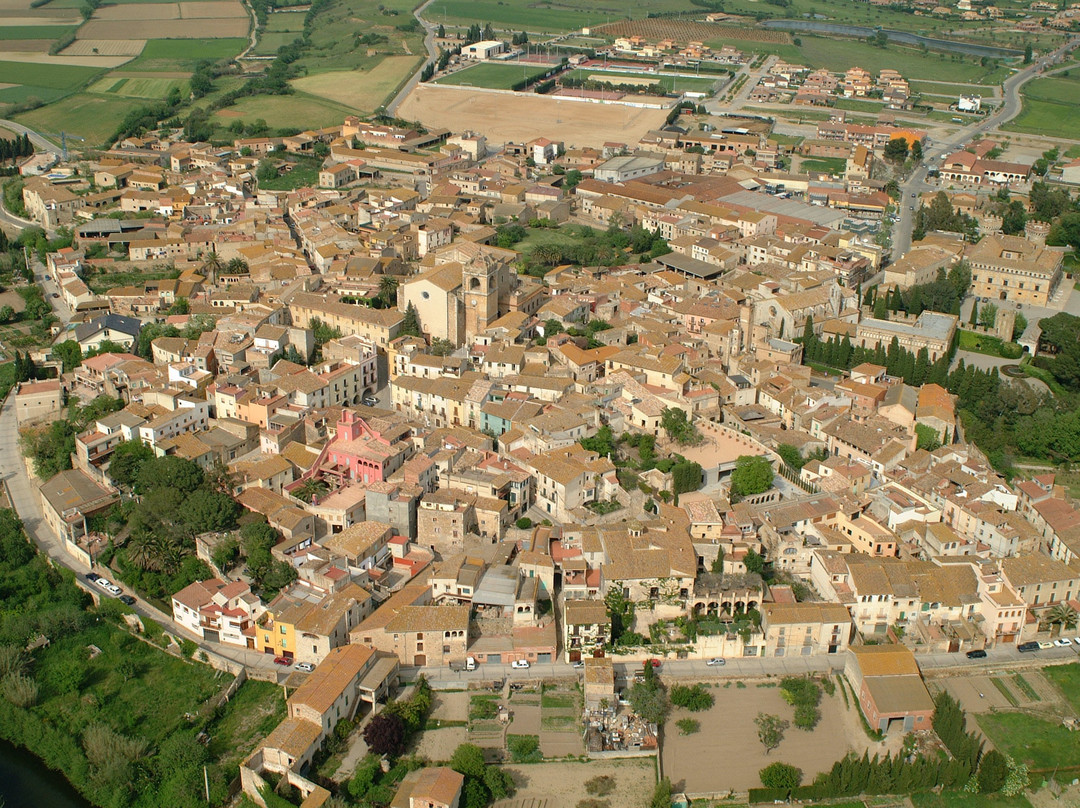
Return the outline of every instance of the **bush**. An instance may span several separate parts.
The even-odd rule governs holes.
[[[180,649],[183,657],[190,659],[196,651],[198,646],[194,641],[186,638],[182,640]]]
[[[673,705],[684,708],[692,712],[696,712],[710,709],[714,703],[714,695],[699,683],[692,686],[680,685],[672,685],[670,692],[670,700]]]
[[[751,788],[748,793],[748,801],[750,804],[773,803],[777,801],[786,801],[789,794],[789,789],[783,788]]]
[[[508,735],[507,746],[511,756],[511,760],[515,763],[529,763],[538,762],[543,759],[539,746],[539,737],[534,735]]]
[[[701,726],[699,720],[688,718],[684,718],[677,721],[676,725],[679,729],[681,735],[691,735],[699,732]]]
[[[601,775],[588,780],[585,784],[586,793],[590,795],[603,797],[613,793],[617,785],[615,779],[609,775]]]
[[[781,789],[792,789],[798,787],[801,783],[803,775],[802,770],[794,766],[780,762],[775,762],[760,770],[759,775],[762,783],[766,788]]]
[[[533,524],[532,520],[528,517],[520,517],[516,522],[516,526],[520,529],[530,529]]]

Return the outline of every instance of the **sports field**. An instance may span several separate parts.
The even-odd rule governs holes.
[[[392,56],[385,58],[369,70],[341,71],[330,71],[296,79],[290,82],[297,90],[344,105],[358,112],[372,112],[384,104],[406,76],[420,64],[420,56]]]
[[[621,141],[637,142],[647,131],[661,127],[669,110],[633,108],[624,105],[584,103],[539,95],[517,95],[448,88],[429,83],[419,85],[408,96],[398,110],[398,115],[408,120],[418,120],[431,127],[461,128],[462,120],[496,144],[512,141],[527,141],[541,135],[562,141],[569,147],[600,146],[617,132]]]
[[[609,83],[615,86],[630,85],[641,87],[658,84],[668,93],[679,92],[709,92],[719,78],[691,78],[662,74],[620,73],[582,69],[575,69],[569,73],[569,78],[579,81],[584,80]]]
[[[1034,80],[1023,88],[1024,101],[1020,115],[1003,128],[1010,130],[1045,136],[1080,139],[1080,106],[1077,102],[1080,97],[1080,78],[1066,77],[1049,77]]]
[[[521,64],[480,63],[435,80],[435,84],[464,85],[483,88],[509,90],[516,84],[526,79],[541,75],[549,70],[551,66],[537,66]]]

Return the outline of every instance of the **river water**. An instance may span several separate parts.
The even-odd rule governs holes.
[[[41,760],[22,749],[0,740],[0,805],[4,808],[92,808],[91,804],[82,797],[61,774],[46,767]]]

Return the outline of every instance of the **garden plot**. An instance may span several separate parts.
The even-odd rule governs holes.
[[[493,808],[524,808],[528,806],[550,808],[574,808],[587,794],[586,783],[598,777],[609,777],[615,782],[615,790],[603,798],[611,805],[620,808],[646,808],[652,796],[656,779],[654,758],[580,762],[548,762],[525,765],[509,765],[501,767],[512,775],[517,789],[514,798],[496,802]]]

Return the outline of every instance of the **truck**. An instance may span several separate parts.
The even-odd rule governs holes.
[[[454,662],[450,663],[451,670],[458,672],[465,671],[470,672],[476,670],[477,664],[475,658],[469,655],[464,662]]]

